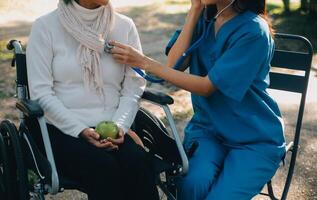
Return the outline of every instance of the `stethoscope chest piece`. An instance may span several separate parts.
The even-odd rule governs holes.
[[[112,49],[115,47],[109,43],[105,43],[104,48],[104,52],[110,54]]]

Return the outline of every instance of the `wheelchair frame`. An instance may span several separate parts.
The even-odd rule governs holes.
[[[25,140],[32,155],[35,166],[41,180],[38,184],[34,186],[34,192],[40,200],[44,199],[44,194],[50,193],[50,194],[54,195],[64,190],[61,186],[60,178],[57,171],[53,153],[50,141],[43,110],[38,104],[37,102],[29,99],[26,63],[26,59],[21,44],[16,40],[11,40],[6,47],[14,52],[14,57],[12,61],[12,67],[16,62],[16,68],[17,78],[16,83],[17,99],[16,106],[20,112],[19,120],[20,126],[17,135],[20,140]],[[156,91],[152,91],[146,90],[143,95],[142,99],[162,107],[171,128],[171,136],[174,140],[179,154],[179,159],[181,162],[181,166],[178,166],[177,170],[173,170],[172,175],[175,176],[179,176],[187,173],[188,169],[188,159],[181,140],[172,115],[168,105],[173,104],[173,99],[169,96],[163,93]],[[46,177],[41,173],[40,166],[33,150],[33,147],[30,140],[24,132],[27,128],[25,125],[25,118],[27,117],[36,118],[40,127],[46,155],[48,161],[51,168],[50,183],[43,184]],[[167,178],[166,182],[159,180],[158,185],[170,200],[174,200],[176,199],[175,195],[167,189],[172,181],[171,179]],[[80,189],[76,187],[76,184],[70,181],[70,185],[69,189]],[[20,200],[25,199],[22,196]],[[22,174],[26,175],[26,171]]]

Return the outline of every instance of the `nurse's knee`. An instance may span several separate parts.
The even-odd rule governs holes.
[[[215,177],[214,175],[209,176],[205,174],[207,173],[202,172],[199,172],[195,173],[191,173],[186,176],[181,178],[177,180],[177,187],[178,193],[182,196],[192,196],[192,199],[203,199],[207,195],[213,181]]]

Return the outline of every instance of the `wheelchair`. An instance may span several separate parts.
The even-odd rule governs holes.
[[[65,177],[59,176],[56,167],[49,137],[43,111],[37,103],[29,98],[26,62],[26,58],[20,43],[15,40],[11,40],[6,47],[14,52],[14,57],[12,61],[12,66],[16,65],[16,88],[17,96],[16,107],[20,112],[18,128],[10,120],[4,120],[0,124],[0,199],[7,200],[24,200],[33,199],[44,200],[46,194],[50,194],[54,195],[66,189],[74,189],[85,192],[85,189],[72,180]],[[161,120],[144,108],[140,107],[138,111],[134,122],[131,129],[136,132],[143,142],[146,150],[151,156],[154,164],[155,172],[157,175],[157,185],[161,190],[161,195],[170,200],[176,200],[176,192],[173,179],[186,173],[188,169],[188,159],[174,121],[169,105],[173,103],[173,99],[169,96],[161,92],[146,90],[143,95],[142,99],[162,107],[166,114],[166,118],[169,123],[171,131],[169,132]],[[35,130],[40,131],[44,146],[44,151],[41,151],[38,144],[32,136],[32,130],[28,125],[28,121],[36,122],[37,126]]]
[[[44,200],[45,195],[49,193],[54,195],[66,189],[74,189],[85,192],[83,188],[77,183],[67,178],[58,175],[56,168],[44,117],[44,112],[36,102],[29,99],[26,68],[26,60],[20,43],[15,40],[11,40],[7,46],[9,50],[14,50],[14,57],[12,65],[16,64],[17,80],[16,79],[17,99],[16,106],[20,112],[20,120],[18,129],[10,120],[3,120],[0,125],[0,199],[11,200],[20,200],[35,199]],[[169,96],[161,92],[148,90],[143,93],[142,99],[162,107],[165,112],[171,131],[167,129],[163,122],[143,107],[139,109],[131,129],[135,131],[144,143],[146,151],[152,156],[157,176],[157,185],[161,189],[165,199],[170,200],[177,200],[177,193],[175,185],[175,178],[186,174],[188,170],[188,158],[190,158],[199,144],[195,143],[185,152],[172,115],[168,106],[173,104],[173,99]],[[303,50],[297,51],[280,48],[276,49],[271,64],[275,68],[282,69],[282,71],[270,71],[270,88],[272,89],[293,92],[300,94],[301,96],[294,135],[286,146],[287,154],[290,154],[290,161],[281,197],[277,198],[272,185],[272,181],[267,182],[267,193],[259,193],[268,197],[272,200],[286,200],[293,176],[300,139],[300,134],[305,105],[306,96],[313,54],[313,49],[310,41],[301,36],[286,34],[276,34],[274,39],[297,42],[303,45]],[[45,149],[44,153],[41,152],[33,140],[32,134],[25,122],[29,119],[34,120],[38,122]],[[35,173],[38,178],[34,181],[30,181],[30,170]],[[284,69],[288,70],[304,72],[301,76],[294,73],[285,73]]]

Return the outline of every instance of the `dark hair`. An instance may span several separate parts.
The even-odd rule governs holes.
[[[233,8],[236,12],[241,13],[248,11],[254,12],[254,13],[259,15],[264,18],[267,22],[270,28],[270,31],[273,36],[274,32],[274,29],[273,31],[272,25],[269,20],[266,9],[266,0],[235,0],[235,1],[233,4]],[[217,9],[215,5],[212,5],[208,6],[210,11],[208,15],[215,16],[217,12]]]

